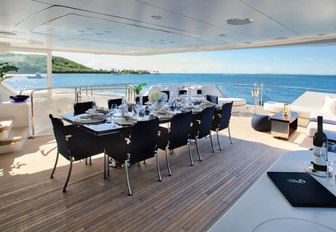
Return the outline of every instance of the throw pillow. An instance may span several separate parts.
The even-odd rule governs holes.
[[[336,108],[336,99],[334,98],[330,98],[332,97],[327,96],[324,101],[324,102],[322,109],[322,113],[323,112],[333,113],[334,115]]]

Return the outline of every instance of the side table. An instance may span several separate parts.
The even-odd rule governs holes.
[[[298,115],[300,115],[296,112],[290,112],[290,116],[283,116],[283,112],[281,111],[270,117],[271,125],[271,133],[273,137],[284,139],[288,140],[291,135],[297,130],[298,122]]]

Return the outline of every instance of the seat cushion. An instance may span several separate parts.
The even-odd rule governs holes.
[[[271,129],[271,122],[268,115],[260,115],[256,114],[258,115],[254,115],[251,121],[251,124],[252,128],[258,131],[265,132],[269,132]]]

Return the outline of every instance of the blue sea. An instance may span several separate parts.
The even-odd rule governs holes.
[[[297,98],[307,90],[312,91],[327,92],[336,93],[336,76],[320,75],[302,75],[280,74],[147,74],[138,75],[134,74],[53,74],[53,86],[56,87],[82,86],[93,85],[127,84],[146,83],[152,85],[160,83],[163,84],[182,83],[213,84],[218,86],[226,97],[232,97],[245,98],[248,104],[253,104],[254,100],[251,94],[251,90],[257,87],[262,88],[262,96],[260,96],[260,101],[276,101],[290,103]],[[4,82],[17,91],[28,89],[47,88],[47,79],[28,79],[27,75],[18,75]]]

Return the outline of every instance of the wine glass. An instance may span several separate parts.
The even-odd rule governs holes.
[[[132,107],[132,112],[134,116],[139,116],[139,105],[137,104]]]
[[[110,110],[110,114],[113,118],[114,120],[114,116],[116,113],[118,108],[117,104],[113,103],[112,105],[111,103]]]
[[[95,101],[93,101],[92,105],[93,113],[96,113],[97,109],[97,105]]]
[[[335,179],[335,173],[332,167],[334,163],[334,161],[330,161],[334,159],[332,158],[331,157],[328,153],[329,148],[328,150],[329,145],[328,142],[323,142],[320,152],[320,157],[322,160],[322,161],[326,166],[326,170],[325,174],[326,180],[327,185],[334,185]]]

